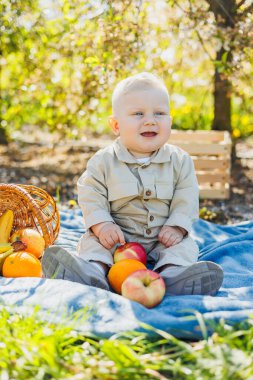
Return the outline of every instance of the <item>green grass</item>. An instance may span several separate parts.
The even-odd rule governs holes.
[[[109,339],[99,339],[91,335],[78,333],[72,327],[46,322],[39,319],[37,311],[26,317],[18,314],[14,314],[7,308],[1,306],[0,333],[0,380],[42,380],[55,379],[90,380],[103,379],[110,380],[117,379],[121,380],[172,379],[203,380],[207,379],[224,380],[253,380],[253,318],[232,327],[223,321],[213,327],[215,331],[211,337],[195,342],[187,342],[178,339],[162,331],[156,330],[156,338],[149,339],[146,333],[131,332],[113,336]],[[205,332],[205,322],[198,317],[202,331]]]

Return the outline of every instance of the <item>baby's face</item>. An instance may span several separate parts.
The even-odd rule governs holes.
[[[129,151],[137,158],[150,156],[155,151],[161,147],[169,138],[171,130],[171,118],[169,112],[168,96],[164,90],[160,88],[149,88],[148,90],[142,89],[134,90],[120,98],[115,114],[117,114],[111,119],[110,123],[115,134],[120,136],[120,140]]]

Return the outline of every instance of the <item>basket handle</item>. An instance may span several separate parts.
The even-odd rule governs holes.
[[[23,197],[26,199],[33,209],[33,211],[38,221],[43,234],[43,236],[45,240],[46,246],[50,245],[51,243],[50,237],[46,226],[44,222],[44,220],[41,214],[41,210],[40,209],[37,205],[35,201],[26,190],[25,190],[19,186],[14,184],[0,184],[0,191],[3,190],[7,190],[12,189],[14,193],[22,193]]]

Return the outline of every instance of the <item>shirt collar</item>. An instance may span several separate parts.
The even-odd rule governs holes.
[[[118,138],[114,141],[113,146],[116,155],[119,160],[124,162],[127,163],[134,163],[136,164],[137,162],[134,156],[127,150],[125,146],[121,143],[120,138]],[[170,161],[171,157],[171,149],[169,144],[165,144],[159,149],[153,153],[150,157],[150,162],[153,163],[164,163]]]

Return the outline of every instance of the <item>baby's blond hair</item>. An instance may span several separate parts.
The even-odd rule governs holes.
[[[115,114],[121,97],[135,90],[144,90],[150,88],[150,87],[155,88],[160,88],[164,90],[168,97],[168,103],[169,101],[169,96],[168,91],[162,79],[156,75],[147,72],[144,72],[128,77],[117,84],[113,92],[112,97],[112,105],[113,113]]]

